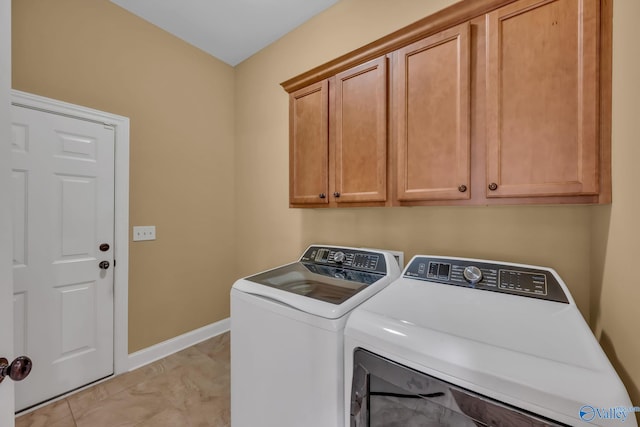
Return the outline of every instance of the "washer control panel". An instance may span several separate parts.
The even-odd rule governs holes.
[[[546,270],[465,259],[419,257],[413,259],[404,271],[404,277],[458,286],[462,286],[481,290],[492,291],[565,303],[569,302],[561,286],[552,273]]]
[[[387,269],[384,255],[380,253],[368,251],[347,248],[311,246],[299,260],[304,262],[348,268],[383,274],[387,274]]]

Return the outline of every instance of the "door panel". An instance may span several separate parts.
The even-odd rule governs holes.
[[[599,187],[598,163],[599,153],[598,128],[598,2],[587,0],[522,0],[487,14],[487,187],[487,197],[575,195],[597,194]]]
[[[329,164],[328,83],[326,80],[294,92],[290,96],[290,204],[327,204],[329,200],[327,196],[329,186],[328,175]]]
[[[52,210],[55,216],[59,216],[54,222],[57,229],[53,231],[61,237],[56,248],[56,262],[58,263],[81,257],[96,256],[93,243],[97,240],[95,234],[96,224],[96,214],[94,216],[96,184],[94,178],[84,177],[77,177],[66,175],[57,175],[55,187],[55,205]]]
[[[469,24],[465,23],[419,41],[399,50],[394,54],[396,75],[393,107],[396,113],[396,136],[398,155],[397,199],[403,201],[466,199],[470,197],[470,101],[470,37]]]
[[[28,379],[16,385],[16,411],[25,408],[109,375],[113,373],[113,267],[103,271],[98,265],[103,259],[113,264],[114,201],[114,129],[101,124],[21,107],[15,105],[12,109],[13,131],[12,153],[14,204],[14,296],[15,346],[33,359],[35,368]],[[111,248],[104,253],[98,250],[101,243],[108,243]]]
[[[27,176],[26,171],[20,170],[12,170],[13,204],[13,263],[14,267],[26,265],[27,259],[25,238],[26,236],[26,208],[27,210],[26,200]]]
[[[386,200],[387,192],[386,176],[387,172],[387,57],[382,57],[338,74],[335,79],[335,169],[336,198],[336,202],[378,202]]]

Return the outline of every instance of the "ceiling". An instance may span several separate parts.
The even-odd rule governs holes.
[[[232,66],[236,65],[289,32],[317,14],[334,4],[340,0],[160,0],[110,0],[114,3],[147,21],[169,32]]]

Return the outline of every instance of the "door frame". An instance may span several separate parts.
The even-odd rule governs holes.
[[[114,211],[114,259],[117,263],[114,267],[114,376],[129,371],[128,350],[128,287],[129,213],[129,118],[61,101],[11,89],[11,104],[75,118],[97,122],[112,126],[115,130]]]
[[[11,84],[11,0],[0,0],[0,237],[0,292],[0,349],[3,353],[0,357],[5,357],[12,361],[14,356],[13,337],[13,311],[12,224],[11,171],[11,151],[9,142],[11,137],[9,96]],[[14,427],[14,386],[12,380],[6,380],[0,386],[0,424],[9,427]]]

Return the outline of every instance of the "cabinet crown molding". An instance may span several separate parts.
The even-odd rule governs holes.
[[[517,0],[463,0],[375,41],[281,83],[286,92],[290,93],[363,63],[387,54],[421,39],[449,28],[478,17]]]

